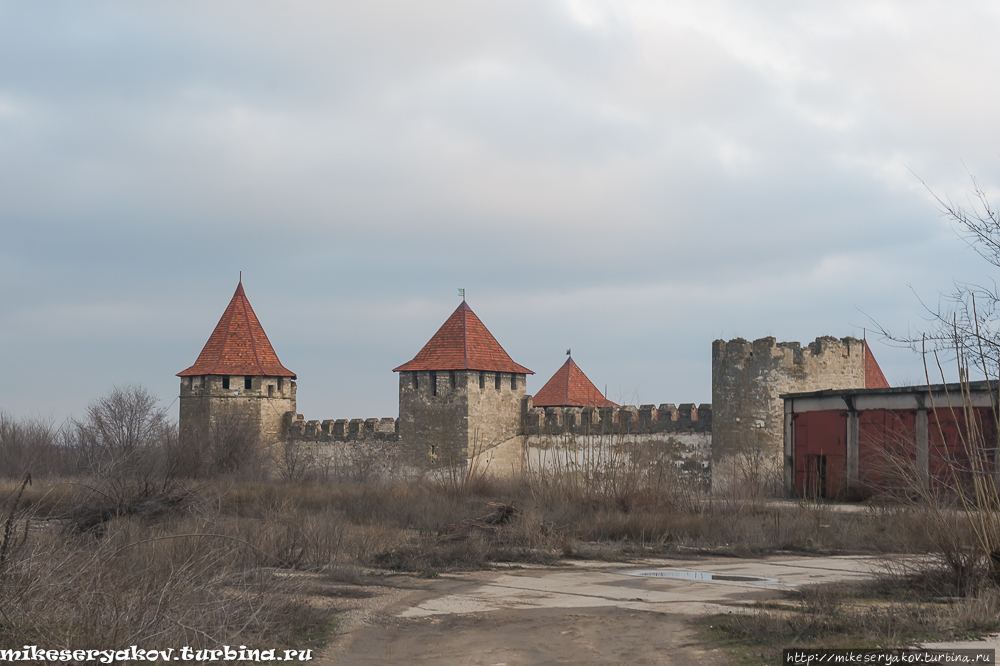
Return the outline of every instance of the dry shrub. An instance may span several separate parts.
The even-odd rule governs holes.
[[[219,504],[180,487],[168,496],[143,494],[130,484],[89,488],[86,500],[70,517],[26,532],[30,515],[12,498],[5,503],[11,535],[29,534],[27,539],[0,539],[4,562],[0,570],[0,609],[3,626],[0,643],[4,647],[28,643],[78,649],[113,649],[141,643],[169,646],[215,647],[220,643],[300,648],[322,634],[331,617],[305,603],[300,578],[279,573],[279,568],[320,568],[344,556],[346,528],[339,512],[302,510],[289,501],[258,506],[259,517],[244,517],[221,512]]]
[[[259,566],[251,544],[198,530],[179,533],[167,526],[152,527],[131,517],[113,521],[100,539],[89,535],[67,536],[52,528],[35,534],[4,571],[1,590],[5,629],[2,640],[6,647],[28,643],[79,649],[121,649],[137,643],[165,646],[215,647],[217,643],[278,646],[289,646],[298,643],[303,629],[323,625],[327,620],[299,599],[294,581]]]
[[[702,473],[691,473],[683,458],[684,446],[671,438],[664,442],[641,442],[626,433],[610,435],[574,436],[550,436],[543,439],[538,451],[525,459],[525,467],[520,481],[529,487],[533,497],[541,503],[557,503],[569,500],[581,503],[614,506],[626,511],[641,507],[675,507],[680,503],[697,503],[705,490]]]
[[[35,476],[54,475],[75,471],[71,469],[72,463],[64,447],[64,434],[45,421],[38,419],[26,419],[18,420],[0,411],[0,478],[19,479],[29,472],[33,472]]]
[[[553,563],[560,554],[561,538],[550,526],[543,522],[535,512],[518,512],[516,516],[492,529],[469,529],[466,522],[450,526],[441,534],[426,534],[415,536],[390,549],[375,553],[365,560],[369,565],[396,570],[433,572],[442,570],[483,568],[494,562],[518,562]]]

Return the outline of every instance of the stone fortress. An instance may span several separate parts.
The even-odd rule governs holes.
[[[225,420],[237,418],[270,444],[293,443],[348,458],[376,447],[411,466],[430,467],[486,458],[495,468],[515,469],[527,461],[551,460],[553,449],[586,456],[616,443],[631,443],[669,452],[678,467],[701,474],[710,473],[711,461],[749,444],[780,457],[782,437],[782,402],[777,396],[785,392],[887,385],[864,340],[824,337],[803,348],[797,343],[778,343],[772,338],[713,342],[713,404],[615,405],[599,391],[570,357],[535,396],[527,395],[526,378],[532,371],[514,362],[464,300],[412,360],[393,369],[399,376],[399,418],[306,420],[296,412],[296,375],[282,365],[248,300],[241,282],[195,363],[177,375],[181,377],[179,426],[183,437],[207,432]]]

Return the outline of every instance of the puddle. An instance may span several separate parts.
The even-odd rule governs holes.
[[[622,572],[626,575],[655,578],[668,578],[714,582],[741,582],[762,584],[782,584],[778,579],[772,578],[746,575],[713,573],[709,572],[658,569],[650,570],[635,570]]]

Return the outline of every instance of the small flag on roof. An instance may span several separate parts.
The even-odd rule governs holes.
[[[465,290],[464,288],[460,288],[459,290],[458,288],[458,295],[461,296],[465,301]]]

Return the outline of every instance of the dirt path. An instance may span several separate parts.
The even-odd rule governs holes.
[[[540,567],[447,575],[431,580],[395,576],[341,607],[341,635],[320,663],[353,665],[386,664],[498,665],[503,664],[651,664],[730,663],[723,653],[698,641],[693,619],[701,613],[739,612],[754,600],[776,597],[789,585],[866,577],[878,563],[866,557],[780,557],[757,560],[710,558],[695,560],[652,560],[627,564],[572,562],[556,567]],[[636,574],[640,572],[687,571],[688,578]]]
[[[612,607],[574,609],[544,608],[529,610],[508,610],[462,615],[398,619],[386,626],[364,627],[353,636],[353,648],[335,663],[354,666],[382,664],[438,664],[446,666],[517,664],[695,664],[729,664],[720,652],[702,647],[696,640],[694,630],[687,616],[645,612]]]

